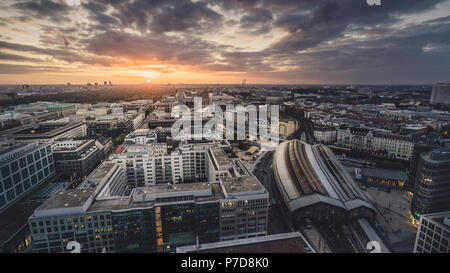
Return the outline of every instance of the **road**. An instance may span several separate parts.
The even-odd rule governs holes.
[[[276,234],[289,232],[291,231],[287,228],[281,215],[280,209],[277,203],[273,194],[274,183],[274,179],[272,166],[273,154],[272,150],[271,152],[267,152],[259,158],[259,162],[254,169],[253,174],[258,178],[269,193],[269,197],[271,201],[271,205],[269,209],[269,213],[268,234]]]

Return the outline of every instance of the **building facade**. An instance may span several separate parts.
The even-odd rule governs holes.
[[[337,131],[335,128],[322,126],[315,126],[314,129],[314,136],[317,141],[321,143],[332,143],[336,142],[337,136]]]
[[[284,138],[288,137],[297,131],[299,127],[298,122],[297,120],[280,119],[279,122],[279,136]]]
[[[379,154],[383,153],[387,156],[395,156],[393,157],[408,159],[412,157],[414,145],[410,136],[389,134],[388,133],[374,132],[368,129],[360,128],[356,128],[352,128],[338,129],[337,134],[337,144],[351,149],[357,151],[374,152]]]
[[[103,158],[103,152],[101,148],[97,146],[95,140],[65,140],[56,142],[52,145],[56,169],[58,173],[64,176],[81,177],[88,176],[100,163]]]
[[[422,153],[420,156],[420,160],[415,179],[413,195],[410,212],[413,223],[417,225],[421,215],[425,214],[441,212],[450,210],[450,149],[446,148],[442,148],[440,149],[435,149],[429,152]]]
[[[80,243],[82,252],[173,252],[179,246],[213,242],[225,240],[248,238],[267,235],[269,195],[258,179],[251,174],[238,159],[230,159],[224,152],[220,154],[220,143],[204,143],[195,145],[184,144],[177,148],[179,163],[190,165],[190,160],[182,160],[183,156],[190,157],[195,164],[189,167],[191,172],[186,173],[186,177],[198,174],[195,169],[199,167],[204,178],[202,182],[174,180],[167,183],[160,183],[161,177],[155,176],[155,183],[145,183],[142,187],[130,182],[130,177],[134,182],[136,177],[129,172],[129,166],[119,158],[113,158],[96,169],[77,189],[62,191],[54,195],[34,211],[29,221],[34,243],[34,252],[69,252],[67,244],[72,241]],[[229,166],[218,171],[219,175],[208,181],[208,163],[210,153],[214,156],[213,161],[220,166]],[[135,158],[134,164],[139,163],[142,158],[131,156]],[[145,181],[142,176],[138,181]],[[158,160],[157,155],[152,160]]]
[[[55,174],[55,167],[53,157],[52,146],[48,143],[40,144],[35,142],[24,145],[17,145],[8,147],[0,151],[0,174],[1,178],[0,189],[0,212],[7,207]]]
[[[450,83],[440,83],[433,86],[432,92],[430,100],[430,104],[450,104]]]
[[[417,232],[413,253],[450,253],[450,211],[446,211],[446,212],[421,215],[420,220],[419,226]]]

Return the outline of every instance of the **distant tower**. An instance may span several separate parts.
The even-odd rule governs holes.
[[[435,85],[434,84],[432,91],[431,97],[430,100],[430,104],[450,104],[450,83],[439,83]]]
[[[106,86],[107,85],[107,81],[104,81],[104,85]]]
[[[110,87],[112,84],[110,80],[109,83]]]

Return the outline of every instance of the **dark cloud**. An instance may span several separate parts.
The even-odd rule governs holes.
[[[44,17],[56,22],[60,22],[68,19],[66,16],[68,12],[72,9],[69,5],[67,5],[65,1],[60,1],[44,0],[36,1],[25,1],[13,4],[13,7],[20,10],[24,12],[40,18]]]
[[[244,15],[240,18],[240,26],[244,32],[252,34],[259,35],[267,33],[272,30],[272,26],[273,16],[272,12],[267,9],[261,8],[254,8],[250,9],[248,13]]]
[[[170,0],[172,1],[158,0],[151,1],[143,0],[125,1],[103,0],[96,1],[91,1],[87,4],[83,4],[84,8],[92,13],[97,23],[113,25],[118,28],[123,27],[134,27],[143,32],[165,33],[166,32],[182,32],[186,31],[199,32],[209,31],[222,25],[222,15],[209,8],[207,4],[203,2],[195,2],[188,0]],[[111,7],[113,11],[109,14],[106,13],[107,7]]]
[[[450,16],[430,20],[421,24],[417,23],[401,24],[403,20],[430,10],[446,0],[400,0],[382,1],[382,6],[376,7],[367,5],[365,0],[169,0],[92,0],[82,2],[80,10],[87,12],[89,21],[71,20],[69,15],[71,8],[63,1],[40,0],[36,1],[24,1],[12,4],[15,9],[24,12],[16,20],[28,20],[27,18],[44,18],[54,22],[48,26],[41,26],[40,42],[43,47],[25,45],[0,41],[0,49],[37,53],[68,62],[109,66],[125,62],[138,65],[144,63],[188,66],[196,71],[240,72],[281,81],[323,80],[334,82],[366,81],[371,82],[406,82],[411,81],[432,82],[440,78],[445,80],[445,71],[449,71],[450,55]],[[221,33],[229,34],[228,29],[234,29],[237,38],[242,35],[258,38],[272,37],[274,29],[284,34],[261,51],[250,52],[245,45],[223,46],[220,41],[207,40]],[[2,58],[16,58],[4,54]],[[9,21],[2,23],[9,27]]]
[[[92,56],[86,56],[75,51],[71,50],[52,48],[45,48],[15,43],[3,41],[0,41],[0,49],[13,50],[19,52],[25,52],[34,53],[42,55],[46,55],[51,58],[58,60],[64,61],[68,63],[75,63],[79,62],[89,64],[97,64],[106,66],[110,66],[112,62],[111,58],[100,57]]]
[[[283,1],[283,3],[273,3],[279,1],[273,1],[267,0],[268,5],[274,6],[281,5],[286,12],[281,12],[274,25],[288,31],[292,35],[288,35],[275,46],[281,50],[304,50],[316,46],[321,43],[332,40],[339,37],[352,26],[374,26],[378,24],[391,24],[399,21],[399,15],[406,15],[412,13],[421,12],[433,8],[438,3],[443,2],[443,0],[408,0],[407,4],[403,1],[384,1],[381,7],[368,6],[365,1],[344,0],[302,1],[301,4],[297,4],[293,1]]]

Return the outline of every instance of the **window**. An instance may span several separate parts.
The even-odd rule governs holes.
[[[13,173],[17,171],[18,169],[19,171],[19,166],[17,161],[15,161],[11,163],[10,166]]]
[[[33,157],[33,156],[34,155],[30,154],[28,155],[27,156],[27,160],[28,164],[32,164],[34,162]]]
[[[34,175],[31,177],[31,181],[32,185],[38,184],[36,183],[38,182],[37,179],[36,175]]]
[[[36,170],[35,165],[33,164],[31,165],[30,165],[28,169],[29,169],[29,173],[32,174],[34,174]]]
[[[15,194],[13,189],[12,189],[8,191],[7,191],[6,195],[8,202],[10,202],[14,200],[15,196]]]
[[[27,179],[23,182],[23,185],[26,191],[27,190],[31,187],[30,181],[31,180]]]
[[[42,180],[44,176],[43,177],[43,173],[41,170],[39,173],[38,171],[38,176],[39,180]]]
[[[23,157],[19,159],[20,168],[21,166],[22,168],[26,166],[27,165],[26,160],[26,159],[27,158]]]
[[[35,161],[39,160],[40,159],[39,152],[37,151],[35,152],[34,153],[34,157]]]
[[[22,184],[18,184],[15,188],[16,194],[18,196],[22,194],[23,192],[23,188]]]
[[[5,166],[1,168],[1,173],[3,178],[7,177],[10,173],[10,170],[8,165]]]
[[[0,195],[0,207],[4,206],[6,203],[6,201],[4,195]]]
[[[4,182],[4,186],[5,190],[6,190],[12,187],[13,183],[12,184],[12,179],[9,177],[5,179]]]
[[[21,178],[20,173],[17,173],[13,175],[13,178],[14,184],[17,184],[21,182]]]
[[[29,169],[24,168],[26,169],[23,169],[21,173],[22,177],[22,179],[28,178],[29,175],[28,170]]]

